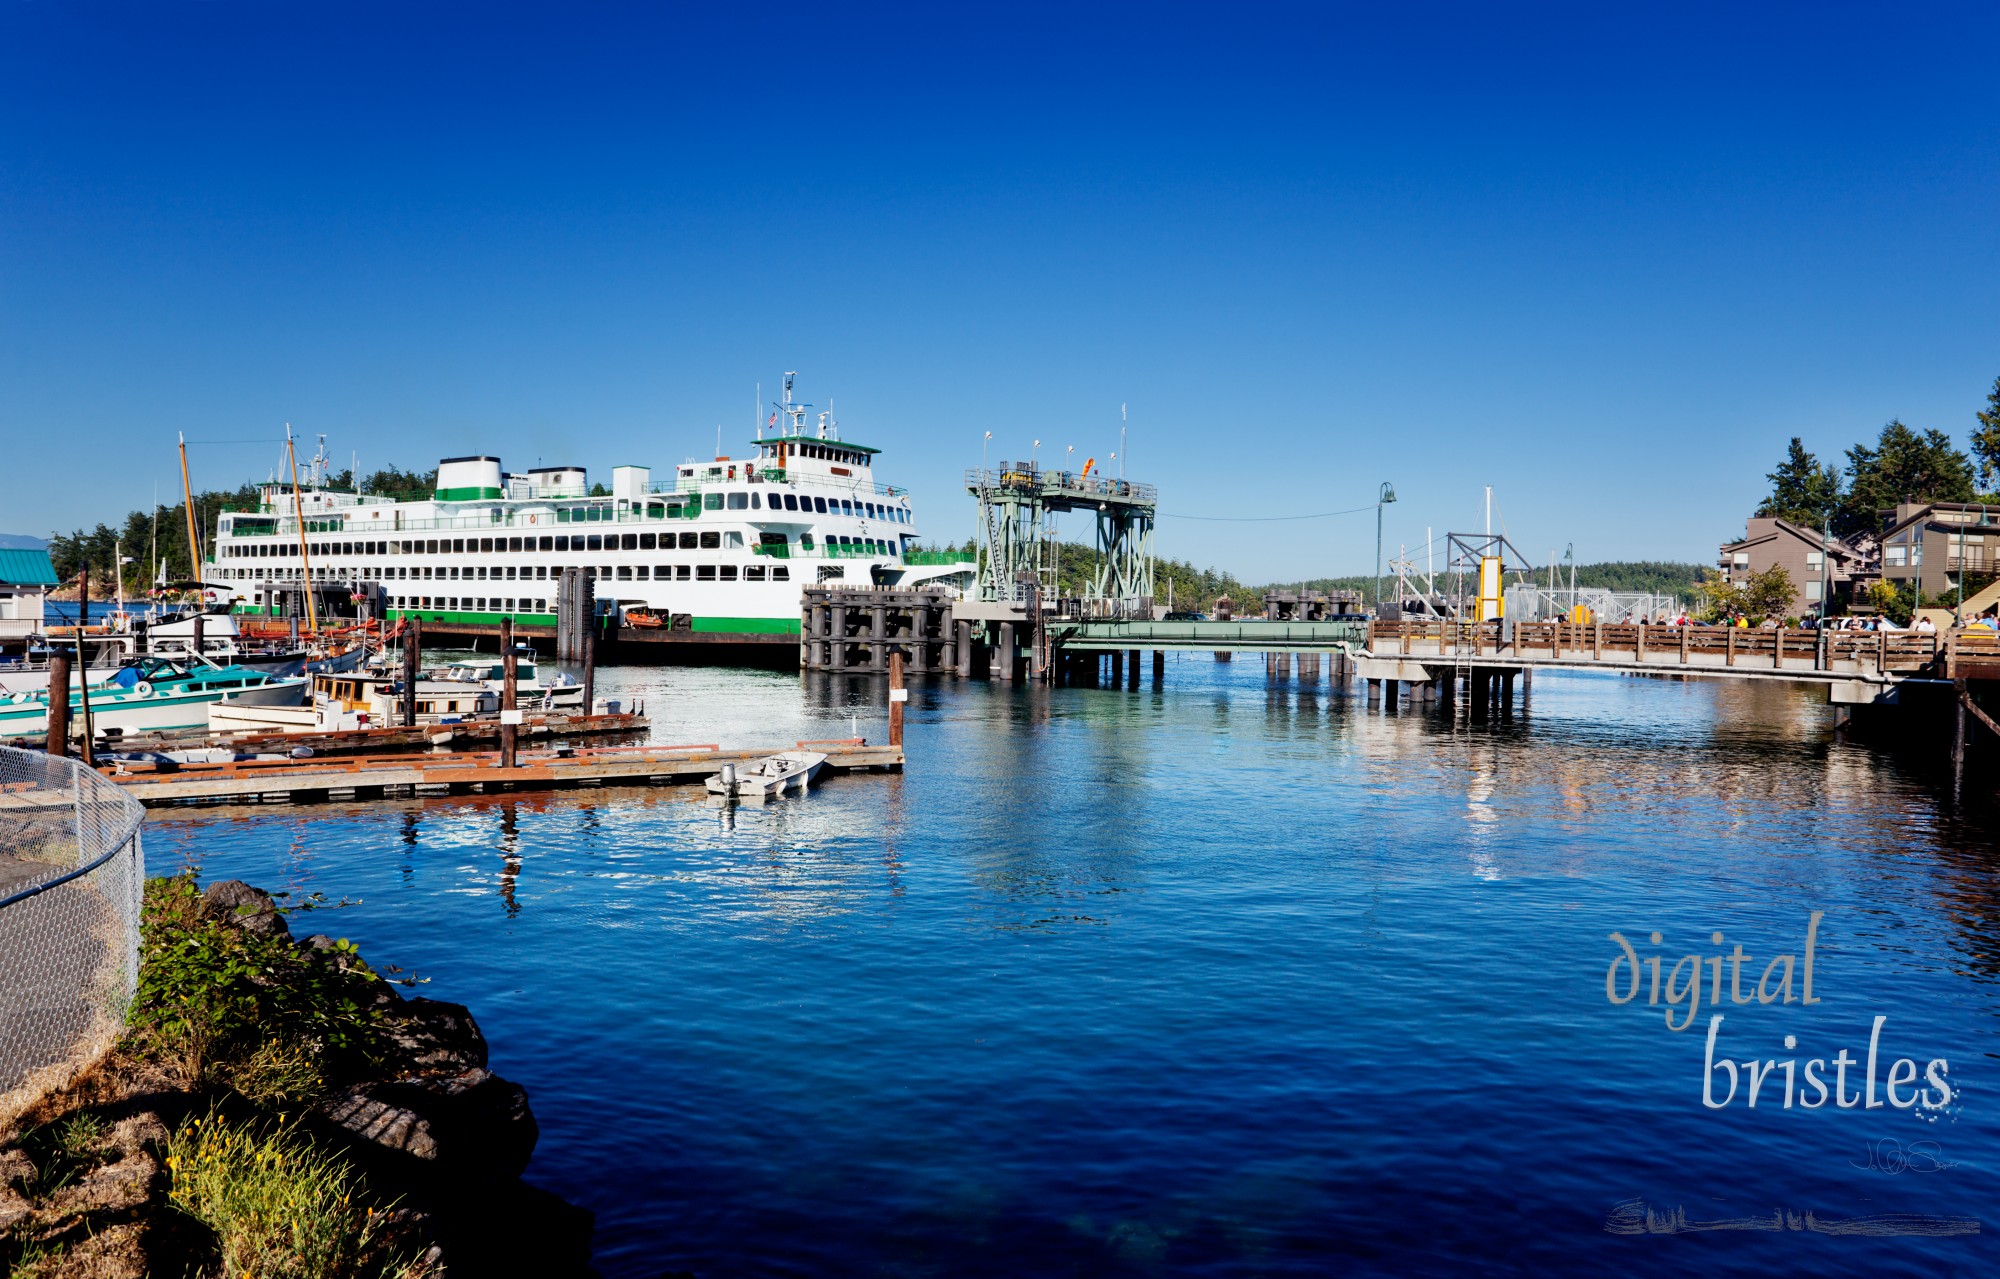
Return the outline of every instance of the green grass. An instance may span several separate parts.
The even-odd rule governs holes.
[[[234,1124],[213,1111],[186,1124],[169,1137],[166,1160],[171,1182],[170,1203],[213,1232],[221,1279],[414,1279],[425,1270],[394,1250],[387,1207],[367,1203],[358,1175],[344,1159],[316,1148],[295,1126]]]

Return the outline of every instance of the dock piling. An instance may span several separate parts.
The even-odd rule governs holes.
[[[889,745],[900,748],[903,744],[904,718],[907,690],[904,685],[904,655],[899,651],[891,651],[888,657]]]
[[[59,757],[68,756],[70,664],[69,653],[60,649],[53,649],[50,655],[49,672],[49,702],[46,749],[48,754]]]
[[[509,615],[501,618],[501,635],[503,679],[501,697],[500,755],[499,764],[502,769],[514,769],[517,764],[517,726],[512,720],[517,717],[517,655],[515,650],[513,618]]]
[[[422,624],[420,618],[413,616],[408,619],[404,637],[403,668],[402,727],[412,728],[416,725],[417,684],[420,673]]]

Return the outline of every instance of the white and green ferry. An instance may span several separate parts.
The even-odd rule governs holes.
[[[919,531],[909,494],[874,478],[878,449],[844,441],[826,412],[808,429],[807,406],[793,403],[789,374],[783,395],[746,456],[682,462],[657,479],[646,465],[613,466],[609,485],[593,484],[582,466],[537,467],[516,474],[492,456],[443,458],[429,499],[402,501],[330,488],[321,465],[310,467],[297,490],[279,481],[262,486],[259,509],[222,514],[203,578],[211,600],[243,613],[271,613],[298,599],[306,578],[302,540],[317,597],[373,601],[378,616],[457,624],[494,624],[509,615],[521,626],[554,625],[558,584],[564,568],[579,568],[593,576],[596,599],[722,643],[799,633],[802,586],[831,582],[861,586],[966,585],[974,567],[963,554],[918,551]]]

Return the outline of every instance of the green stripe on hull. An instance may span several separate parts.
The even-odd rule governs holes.
[[[800,619],[781,617],[696,617],[690,621],[690,630],[701,633],[721,633],[798,635],[801,631]],[[387,614],[391,621],[406,617],[416,617],[427,623],[497,626],[505,615],[500,613],[421,609],[392,610]],[[517,627],[554,627],[557,621],[553,614],[513,614]]]
[[[801,621],[796,617],[697,617],[691,618],[690,629],[695,632],[709,632],[799,635],[801,630]]]
[[[493,612],[470,612],[423,609],[399,610],[388,610],[388,617],[392,621],[408,617],[418,618],[425,622],[497,626],[508,614]],[[517,613],[511,615],[517,627],[541,627],[554,628],[556,621],[555,615],[537,613],[525,614]]]

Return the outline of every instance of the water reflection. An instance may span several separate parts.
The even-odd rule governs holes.
[[[770,805],[714,810],[697,788],[646,788],[154,815],[153,857],[198,856],[206,872],[365,898],[341,923],[372,955],[432,976],[431,992],[478,1009],[499,1069],[528,1083],[544,1130],[534,1174],[598,1212],[601,1269],[613,1278],[660,1273],[1283,1274],[1514,1271],[1679,1273],[1686,1259],[1606,1243],[1603,1210],[1635,1193],[1674,1203],[1738,1189],[1858,1211],[1983,1212],[1981,1181],[1933,1179],[1922,1208],[1848,1165],[1865,1137],[1897,1135],[1876,1115],[1706,1114],[1693,1091],[1702,1046],[1606,1012],[1600,953],[1609,928],[1792,941],[1808,907],[1825,910],[1826,1009],[1789,1011],[1784,1031],[1847,1040],[1878,1009],[1975,1080],[2000,1047],[1992,801],[1955,800],[1923,759],[1836,738],[1812,691],[1763,685],[1543,676],[1525,713],[1473,723],[1439,703],[1370,708],[1351,684],[1267,680],[1251,661],[1174,660],[1163,687],[1060,689],[912,680],[908,772],[836,779]],[[880,678],[658,670],[605,672],[654,709],[659,740],[769,743],[882,732]],[[1829,1275],[1952,1269],[1957,1257],[1844,1241],[1812,1262]],[[2000,1123],[1973,1105],[1940,1127],[1968,1168],[2000,1157]],[[1770,1255],[1720,1252],[1702,1259],[1718,1275],[1775,1269]]]

